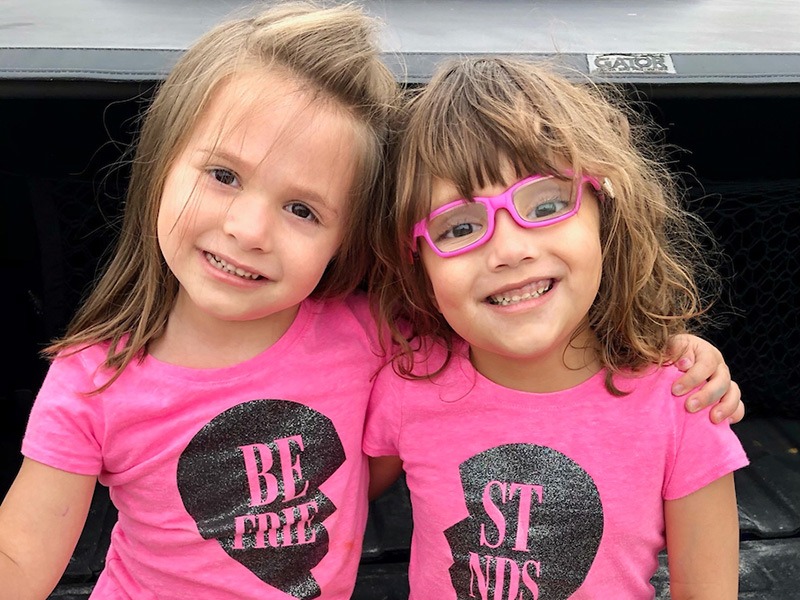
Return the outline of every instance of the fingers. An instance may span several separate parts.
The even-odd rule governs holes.
[[[718,423],[726,419],[733,423],[741,421],[745,413],[745,406],[741,399],[741,391],[737,383],[731,380],[730,388],[723,396],[717,406],[712,409],[710,417],[713,423]]]
[[[726,364],[722,360],[722,355],[710,343],[704,353],[697,353],[694,361],[686,355],[677,361],[676,366],[686,372],[672,385],[672,392],[679,396],[687,393],[702,384],[702,388],[692,396],[698,400],[695,410],[699,410],[719,400],[727,392],[731,382],[730,372]]]
[[[696,412],[720,401],[730,392],[733,384],[727,367],[724,363],[718,365],[714,372],[702,386],[694,391],[686,400],[686,408],[691,412]],[[733,406],[725,405],[722,409],[724,413],[723,418],[732,414],[736,407],[736,403],[732,399],[728,402],[734,402]],[[690,370],[680,379],[675,384],[680,385],[681,379],[693,377]],[[737,401],[740,394],[736,385],[735,397]],[[713,410],[719,410],[718,407]]]
[[[740,398],[737,408],[729,419],[731,423],[737,423],[741,421],[745,416],[746,408],[744,403]]]
[[[683,362],[685,366],[685,369],[678,365],[679,368],[684,371],[694,363],[694,350],[691,343],[692,339],[699,340],[699,338],[685,334],[679,334],[672,337],[668,342],[666,352],[667,357],[676,363]]]
[[[680,396],[702,385],[699,389],[695,390],[686,400],[686,409],[690,412],[695,412],[717,403],[710,412],[710,418],[715,424],[727,419],[735,423],[744,418],[745,408],[741,400],[741,392],[739,386],[731,380],[730,372],[720,352],[708,342],[692,335],[674,336],[669,345],[670,355],[679,369],[686,372],[672,385],[673,394]],[[681,354],[675,354],[679,349]]]

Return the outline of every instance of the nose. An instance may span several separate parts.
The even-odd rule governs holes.
[[[495,227],[491,238],[486,244],[488,255],[489,265],[492,270],[516,267],[524,261],[535,260],[539,255],[536,230],[522,227],[516,223],[507,210],[501,208],[495,215]]]
[[[243,193],[237,195],[227,208],[223,217],[223,224],[222,229],[226,236],[234,238],[242,249],[266,252],[271,249],[276,222],[271,213],[271,204],[258,194],[250,193]]]

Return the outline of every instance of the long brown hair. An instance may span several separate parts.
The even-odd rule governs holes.
[[[504,184],[501,169],[509,160],[520,178],[534,173],[560,176],[565,164],[576,174],[588,174],[612,182],[613,194],[601,202],[602,278],[598,294],[588,316],[588,324],[600,340],[599,359],[609,370],[608,386],[614,392],[611,376],[622,369],[635,369],[650,363],[661,364],[668,339],[706,311],[698,281],[713,281],[714,273],[701,258],[697,220],[681,208],[677,184],[658,148],[648,142],[648,129],[616,90],[572,82],[549,66],[499,58],[464,59],[441,67],[426,88],[414,93],[403,114],[392,159],[396,181],[394,199],[386,209],[391,216],[377,233],[375,241],[379,262],[371,278],[378,316],[389,328],[395,343],[393,368],[403,376],[413,376],[412,339],[428,338],[444,345],[450,358],[455,334],[432,302],[432,289],[420,261],[412,259],[412,226],[429,213],[433,178],[453,182],[465,199],[485,185]]]
[[[157,242],[156,225],[162,190],[168,172],[219,85],[244,69],[280,69],[310,88],[320,97],[336,103],[352,117],[354,126],[364,142],[353,187],[343,243],[313,293],[318,298],[340,297],[352,291],[364,277],[370,262],[368,234],[382,204],[375,201],[383,185],[388,118],[396,104],[397,86],[390,70],[381,62],[374,38],[376,22],[354,4],[323,8],[312,2],[286,2],[255,15],[220,25],[203,36],[186,52],[158,90],[145,115],[133,161],[120,238],[106,270],[70,324],[64,336],[44,351],[51,356],[101,342],[110,342],[105,366],[114,370],[116,375],[96,392],[107,388],[134,357],[144,358],[148,343],[161,334],[178,292],[178,282],[165,263]]]

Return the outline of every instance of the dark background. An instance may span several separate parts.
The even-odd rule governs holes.
[[[800,348],[800,279],[798,275],[800,216],[800,89],[789,84],[741,86],[689,85],[628,88],[662,128],[663,141],[673,145],[674,168],[683,174],[689,190],[689,205],[707,221],[726,254],[720,268],[727,281],[725,296],[714,315],[723,325],[704,334],[721,349],[741,390],[749,412],[740,434],[755,465],[772,441],[779,449],[765,451],[762,470],[738,479],[743,538],[758,543],[743,554],[746,598],[790,598],[794,592],[769,592],[777,586],[763,565],[800,565],[797,444],[800,439],[800,375],[797,353]],[[0,494],[10,485],[20,462],[19,447],[29,409],[48,365],[38,354],[65,326],[111,248],[117,232],[128,173],[125,153],[138,127],[138,118],[152,91],[152,84],[96,84],[90,89],[63,83],[51,86],[45,82],[21,95],[0,97],[0,276],[3,282],[0,311],[5,317],[6,350],[0,382]],[[404,598],[409,529],[408,499],[401,484],[391,494],[372,506],[356,599]],[[55,598],[85,598],[101,567],[114,512],[100,491],[83,538]],[[779,561],[770,555],[774,536],[783,544]],[[758,520],[765,514],[789,515],[773,521]]]

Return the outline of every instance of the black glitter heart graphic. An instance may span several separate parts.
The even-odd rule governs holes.
[[[528,444],[509,444],[487,450],[463,462],[460,466],[461,479],[470,516],[444,531],[455,560],[449,571],[458,600],[492,599],[513,600],[562,600],[569,597],[583,582],[594,560],[602,535],[604,522],[602,506],[596,486],[590,476],[576,463],[564,455],[550,448]]]
[[[248,569],[264,582],[300,599],[309,600],[318,597],[322,591],[310,572],[328,552],[329,540],[323,521],[337,509],[318,488],[345,462],[344,449],[330,419],[308,407],[291,401],[261,399],[242,403],[221,413],[202,428],[187,445],[178,462],[177,478],[178,488],[186,510],[194,519],[203,538],[216,540],[228,555]]]

